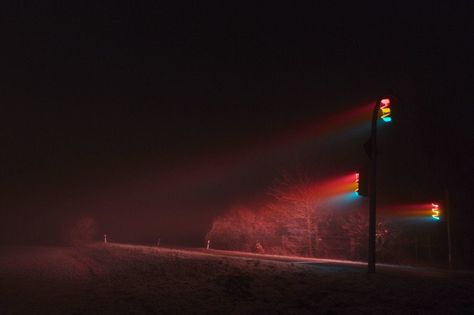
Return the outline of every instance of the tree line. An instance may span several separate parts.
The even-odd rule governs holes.
[[[308,176],[301,175],[297,176],[283,176],[267,191],[266,202],[256,207],[240,206],[232,207],[223,215],[214,220],[205,238],[211,240],[213,248],[274,254],[329,258],[339,258],[357,260],[365,260],[367,251],[368,220],[366,207],[359,203],[342,206],[328,202],[318,190],[318,185]],[[394,243],[398,235],[397,230],[391,225],[380,220],[377,225],[377,247],[382,257],[388,255],[390,243]]]

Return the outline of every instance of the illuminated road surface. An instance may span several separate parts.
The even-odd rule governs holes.
[[[181,250],[186,250],[203,253],[214,256],[223,257],[228,257],[260,260],[285,262],[295,264],[300,264],[317,268],[322,270],[333,271],[342,270],[365,271],[367,270],[367,262],[334,259],[310,258],[305,257],[293,256],[274,255],[250,253],[248,252],[207,249],[199,248],[181,248]],[[423,268],[404,265],[386,264],[377,264],[377,270],[384,273],[398,272],[409,273],[432,274],[443,274],[448,272],[447,270],[431,268]]]

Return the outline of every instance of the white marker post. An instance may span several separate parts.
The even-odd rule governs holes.
[[[206,249],[209,250],[210,248],[210,240],[207,241],[207,245]]]
[[[107,236],[108,235],[104,234],[104,244],[108,243],[107,242]]]

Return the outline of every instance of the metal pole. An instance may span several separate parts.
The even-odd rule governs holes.
[[[378,113],[380,108],[380,104],[381,100],[377,99],[373,110],[370,145],[370,157],[371,161],[370,165],[369,182],[369,228],[368,251],[368,273],[375,273],[376,255],[376,183],[377,141],[376,141]]]
[[[449,269],[452,269],[453,265],[452,264],[452,247],[451,228],[451,223],[450,212],[449,207],[450,209],[449,200],[449,193],[447,187],[445,190],[445,207],[447,223],[447,227],[448,245],[448,259]]]

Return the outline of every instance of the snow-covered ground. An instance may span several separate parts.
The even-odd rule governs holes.
[[[227,314],[272,314],[357,313],[400,313],[453,314],[474,313],[474,276],[469,273],[450,273],[432,270],[425,272],[413,268],[381,267],[375,276],[368,278],[363,264],[260,255],[215,251],[176,249],[114,244],[80,247],[48,247],[0,248],[0,314]]]

